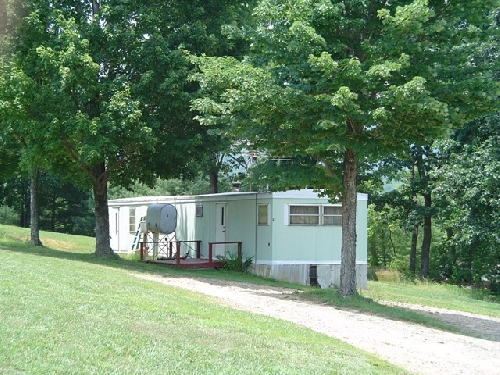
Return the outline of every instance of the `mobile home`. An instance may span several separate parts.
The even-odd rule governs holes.
[[[111,246],[117,253],[134,251],[137,247],[139,233],[140,221],[144,221],[149,205],[156,203],[172,204],[177,210],[177,224],[174,236],[178,240],[199,242],[199,251],[202,257],[208,257],[209,242],[241,242],[243,255],[252,259],[251,272],[261,276],[307,285],[317,284],[322,287],[338,285],[340,276],[341,242],[342,233],[341,229],[342,217],[340,204],[330,203],[327,197],[319,197],[313,190],[305,189],[283,192],[234,192],[193,196],[156,196],[116,199],[109,201]],[[367,195],[358,193],[357,216],[357,238],[356,261],[357,285],[360,289],[366,288],[367,270]],[[231,245],[217,245],[215,256],[231,250]]]

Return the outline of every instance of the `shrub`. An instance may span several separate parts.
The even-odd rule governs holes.
[[[367,279],[373,281],[378,281],[378,278],[376,273],[376,269],[372,267],[368,267],[367,272]]]
[[[498,282],[493,282],[490,284],[488,289],[489,289],[490,294],[491,294],[494,296],[500,296],[500,281],[496,281]]]
[[[0,224],[7,225],[14,225],[18,224],[19,220],[18,221],[18,216],[13,208],[6,206],[0,206]]]
[[[237,253],[231,252],[226,251],[224,256],[219,255],[215,257],[222,263],[222,268],[232,271],[247,272],[248,267],[252,264],[254,258],[250,257],[246,257],[243,261],[243,254],[239,255]]]

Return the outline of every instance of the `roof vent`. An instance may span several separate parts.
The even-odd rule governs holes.
[[[240,191],[241,183],[242,182],[233,182],[232,185],[232,191],[234,192],[238,192]]]

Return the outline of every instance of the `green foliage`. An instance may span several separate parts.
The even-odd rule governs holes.
[[[18,215],[14,209],[10,207],[1,205],[3,206],[0,206],[0,224],[7,225],[14,225],[18,223]]]
[[[371,267],[379,268],[387,268],[400,271],[405,271],[408,267],[410,233],[401,226],[400,218],[400,214],[397,209],[386,205],[383,210],[375,210],[374,205],[370,205],[368,211],[368,262]]]
[[[29,167],[37,164],[67,178],[84,189],[92,187],[96,204],[96,253],[109,253],[109,233],[106,205],[107,183],[126,187],[138,181],[151,185],[159,177],[193,176],[202,168],[200,161],[224,147],[215,142],[207,153],[204,147],[206,129],[201,128],[190,112],[190,100],[195,97],[198,86],[187,79],[194,69],[186,50],[194,54],[238,54],[242,45],[235,39],[229,40],[221,36],[221,25],[248,13],[249,9],[233,2],[206,1],[202,4],[182,1],[154,2],[143,1],[127,2],[75,2],[63,0],[53,3],[36,0],[26,4],[25,12],[17,14],[21,21],[13,27],[10,59],[0,60],[0,149],[10,138],[23,145],[23,158]]]
[[[271,159],[265,158],[259,161],[252,166],[249,174],[244,178],[243,182],[248,185],[256,186],[260,190],[285,191],[291,189],[300,189],[305,187],[312,188],[322,188],[325,184],[325,178],[324,169],[317,160],[307,157],[294,156],[296,157],[287,157]]]
[[[193,108],[200,113],[197,117],[202,124],[216,127],[246,142],[251,148],[262,150],[270,159],[315,160],[318,168],[305,186],[325,189],[329,197],[337,197],[341,192],[346,214],[352,214],[355,202],[358,163],[369,161],[374,162],[385,156],[402,155],[411,144],[421,145],[446,135],[450,128],[497,109],[498,86],[493,76],[499,61],[482,59],[481,65],[474,62],[499,34],[494,19],[488,16],[498,5],[496,1],[464,0],[441,6],[424,1],[361,2],[334,2],[261,0],[255,8],[255,27],[247,33],[252,50],[246,59],[204,57],[194,60],[201,70],[193,78],[200,83],[203,97],[193,101]],[[349,220],[344,220],[342,262],[349,269],[342,272],[341,289],[349,294],[354,292],[355,226],[348,228]],[[427,275],[427,258],[430,231],[429,214],[424,216],[427,236],[423,250],[421,274]],[[292,174],[292,181],[283,181],[285,186],[303,185],[306,174],[300,164],[301,173]],[[462,13],[465,8],[470,9],[466,16]]]
[[[29,185],[29,181],[24,177],[18,174],[12,178],[5,181],[0,185],[0,193],[1,205],[9,207],[17,213],[18,217],[16,224],[25,227],[29,226]]]
[[[252,265],[253,259],[252,257],[247,257],[242,254],[238,254],[234,252],[226,251],[224,255],[218,255],[216,258],[222,263],[222,268],[226,269],[230,271],[244,272],[248,272],[248,268]]]
[[[422,158],[413,179],[408,183],[403,182],[408,179],[408,174],[400,174],[401,183],[398,189],[383,194],[371,193],[370,198],[377,212],[370,211],[369,234],[369,250],[370,264],[391,267],[407,273],[409,239],[402,249],[394,252],[398,256],[388,264],[383,262],[386,252],[386,246],[392,242],[384,240],[392,226],[400,225],[402,229],[409,230],[413,224],[421,225],[423,215],[433,215],[434,224],[428,278],[464,285],[471,285],[478,289],[490,290],[496,293],[499,277],[498,260],[500,256],[498,243],[499,223],[497,215],[498,207],[498,190],[497,177],[500,170],[498,166],[498,127],[500,123],[497,113],[484,118],[468,123],[456,131],[451,139],[434,143],[429,157]],[[385,160],[375,173],[397,178],[397,172],[409,167],[408,160]],[[430,209],[421,206],[422,199],[411,199],[412,195],[432,193],[434,206]],[[425,174],[416,173],[422,168],[426,169]],[[395,265],[401,260],[401,267]]]
[[[109,198],[114,199],[138,196],[166,196],[189,195],[207,194],[210,193],[210,186],[208,177],[199,173],[194,179],[183,179],[179,178],[165,179],[158,178],[152,187],[136,182],[126,188],[115,186],[110,188],[109,193]],[[225,175],[219,176],[218,192],[226,192],[231,190],[231,182],[229,177]]]
[[[373,180],[390,180],[399,179],[399,188],[387,191],[381,189],[381,184],[371,183],[375,188],[371,190],[370,201],[374,204],[374,208],[381,213],[386,213],[392,210],[392,217],[389,221],[399,220],[399,226],[410,234],[411,239],[409,247],[410,251],[406,260],[397,268],[411,277],[416,276],[417,253],[419,253],[420,272],[417,273],[421,279],[429,276],[429,266],[433,233],[433,222],[439,210],[433,204],[432,188],[435,182],[429,173],[440,166],[440,156],[437,149],[426,145],[412,144],[405,155],[399,158],[394,156],[380,160],[376,165],[376,169],[369,178]],[[417,241],[420,246],[420,251],[417,250]]]
[[[441,267],[442,276],[458,283],[492,286],[492,290],[496,290],[495,284],[500,283],[500,271],[498,259],[500,259],[500,244],[498,234],[500,230],[500,208],[498,176],[500,172],[500,161],[498,131],[500,127],[500,116],[497,114],[472,122],[457,131],[452,140],[440,144],[441,151],[446,157],[442,166],[433,173],[439,182],[434,191],[442,206],[441,221],[447,235],[439,249],[439,258],[437,262]]]
[[[61,183],[52,175],[48,173],[41,173],[39,185],[39,195],[40,229],[44,230],[91,236],[95,236],[95,219],[92,207],[93,201],[89,191],[84,191],[69,182]],[[5,224],[18,224],[24,227],[29,227],[30,200],[29,195],[29,179],[20,175],[15,178],[4,181],[0,189],[0,203],[9,209],[13,221],[3,222]]]
[[[474,11],[467,15],[468,29],[461,27],[457,23],[461,6],[471,7],[470,1],[451,7],[431,7],[425,2],[392,2],[386,5],[355,2],[346,12],[342,3],[315,5],[312,1],[302,0],[292,4],[275,1],[261,1],[254,11],[258,25],[249,36],[252,47],[251,57],[240,62],[231,58],[205,58],[196,60],[202,73],[195,75],[206,96],[193,102],[193,107],[201,113],[198,117],[203,124],[214,126],[222,123],[229,125],[228,131],[252,142],[252,146],[261,148],[271,157],[308,157],[320,161],[324,167],[338,165],[346,148],[355,149],[359,160],[376,160],[382,156],[405,151],[412,142],[421,142],[443,136],[451,124],[459,124],[477,115],[478,109],[489,110],[495,107],[497,86],[493,79],[488,83],[484,78],[492,74],[492,60],[483,66],[471,66],[470,57],[482,49],[497,32],[485,15],[494,8],[492,2],[476,1]],[[336,169],[332,168],[335,173],[323,182],[325,188],[337,187],[341,177]],[[483,94],[477,96],[464,93],[464,87],[472,90],[479,85]],[[478,101],[478,108],[470,106],[473,101]]]

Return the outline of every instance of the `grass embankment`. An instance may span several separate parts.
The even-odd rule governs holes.
[[[423,306],[449,309],[476,314],[480,314],[500,318],[500,304],[494,302],[489,296],[467,289],[461,288],[457,286],[440,284],[428,282],[405,282],[391,283],[369,281],[367,290],[362,290],[359,295],[348,299],[341,297],[333,289],[316,289],[306,291],[304,297],[342,308],[351,309],[392,319],[410,322],[455,333],[459,333],[480,338],[485,338],[481,335],[462,330],[458,327],[445,323],[438,319],[404,307],[390,306],[390,302],[412,304]]]
[[[361,294],[374,300],[410,303],[425,306],[448,309],[500,318],[500,305],[498,297],[494,297],[489,295],[485,292],[454,285],[433,283],[425,281],[421,282],[401,282],[397,283],[377,282],[368,282],[368,289]]]
[[[143,280],[130,275],[131,271],[169,275],[204,275],[210,272],[193,273],[121,259],[99,259],[92,254],[93,240],[88,238],[43,232],[41,238],[45,246],[36,248],[25,243],[29,234],[28,230],[0,225],[0,373],[9,374],[257,374],[402,374],[404,371],[342,342],[286,322],[222,307],[205,297],[158,283]]]

